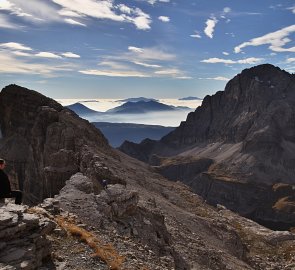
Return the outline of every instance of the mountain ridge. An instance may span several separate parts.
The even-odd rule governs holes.
[[[295,181],[295,174],[292,167],[295,157],[294,152],[290,149],[295,149],[295,129],[294,125],[295,117],[295,76],[269,64],[265,64],[244,70],[227,83],[225,90],[204,98],[202,105],[193,112],[189,113],[186,120],[181,125],[158,141],[145,141],[139,144],[125,142],[119,149],[132,156],[148,163],[158,166],[159,171],[165,171],[165,176],[175,180],[172,174],[175,170],[184,171],[185,165],[176,161],[168,166],[161,163],[161,156],[168,160],[176,156],[186,156],[188,160],[195,157],[213,159],[213,164],[193,175],[179,175],[178,179],[190,185],[196,193],[200,194],[213,204],[220,203],[246,216],[250,216],[255,220],[263,219],[279,223],[284,220],[289,225],[295,224],[295,212],[294,207],[289,208],[289,212],[274,210],[276,194],[268,187],[279,183],[283,183],[294,187]],[[256,185],[263,185],[270,193],[268,205],[264,204],[263,193]],[[243,193],[244,186],[237,183],[245,183],[251,187],[248,191]],[[295,199],[286,193],[290,206]],[[230,189],[234,190],[233,197],[226,197]],[[259,199],[252,200],[253,196]],[[167,173],[170,167],[171,172]]]

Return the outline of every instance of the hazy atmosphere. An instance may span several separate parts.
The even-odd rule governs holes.
[[[227,81],[242,70],[257,64],[272,63],[293,73],[295,59],[293,54],[295,50],[293,37],[295,30],[294,20],[295,12],[294,1],[289,0],[279,1],[270,0],[266,1],[177,1],[169,0],[103,1],[87,0],[83,1],[55,0],[38,1],[0,0],[0,88],[13,82],[32,89],[54,98],[114,98],[138,96],[146,96],[158,98],[177,98],[191,95],[201,97],[223,89]]]

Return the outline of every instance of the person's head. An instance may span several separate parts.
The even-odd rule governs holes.
[[[3,170],[4,169],[6,164],[4,159],[0,159],[0,169]]]

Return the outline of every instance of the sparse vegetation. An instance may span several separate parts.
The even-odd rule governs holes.
[[[97,236],[83,228],[80,227],[75,224],[75,220],[70,218],[66,218],[58,215],[55,219],[59,226],[66,230],[70,234],[79,238],[83,242],[85,242],[88,246],[92,248],[94,252],[92,256],[100,258],[103,261],[113,270],[120,270],[124,261],[124,257],[118,254],[115,248],[110,244],[103,244]]]

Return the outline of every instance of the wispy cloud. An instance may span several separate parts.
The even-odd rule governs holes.
[[[286,63],[291,63],[295,62],[295,58],[288,58],[287,60],[286,58]]]
[[[70,52],[64,52],[66,53],[62,53],[61,55],[68,58],[80,58],[80,55]]]
[[[0,47],[3,48],[14,50],[28,51],[32,51],[32,48],[31,48],[20,43],[13,42],[10,42],[6,43],[2,43],[1,42]]]
[[[141,77],[141,78],[145,77],[149,77],[149,75],[135,71],[121,71],[103,70],[89,69],[87,70],[80,70],[79,72],[83,74],[90,75],[102,76],[113,77]]]
[[[129,45],[128,50],[131,52],[124,54],[126,55],[121,57],[125,58],[130,59],[133,61],[140,60],[140,59],[151,60],[168,61],[173,60],[176,58],[176,55],[172,54],[156,48],[142,48],[130,46]]]
[[[197,31],[195,31],[195,34],[190,35],[190,37],[195,38],[196,38],[200,39],[201,37],[200,33]]]
[[[295,13],[295,6],[293,6],[286,9],[293,11],[292,12],[294,15]]]
[[[163,22],[169,22],[170,20],[170,18],[166,16],[159,16],[158,19]]]
[[[223,81],[228,81],[231,79],[221,76],[216,76],[218,77],[215,77],[201,78],[198,79],[212,80]]]
[[[18,30],[22,28],[21,27],[11,22],[7,16],[3,14],[0,14],[0,28],[14,29]]]
[[[157,2],[169,3],[171,1],[169,0],[147,0],[147,2],[151,4],[152,5],[153,5]]]
[[[160,68],[163,66],[153,64],[149,64],[141,62],[136,61],[132,62],[137,65],[138,65],[150,68]]]
[[[50,4],[50,1],[30,0],[30,4],[22,0],[0,0],[0,9],[5,10],[10,12],[10,14],[18,16],[25,20],[29,20],[35,23],[51,23],[53,22],[66,23],[78,26],[86,26],[86,24],[77,19],[85,19],[89,18],[93,19],[110,20],[114,21],[134,24],[138,30],[147,30],[151,28],[150,25],[152,21],[149,14],[143,12],[140,8],[134,7],[131,8],[123,4],[115,5],[114,1],[108,0],[97,1],[95,0],[51,0],[55,5]],[[14,28],[14,27],[2,18],[2,27],[10,28]],[[1,17],[0,19],[0,28],[1,26]]]
[[[191,79],[191,77],[185,75],[183,71],[176,68],[169,68],[160,70],[154,72],[155,74],[160,75],[166,76],[178,79]]]
[[[228,56],[230,54],[227,52],[222,52],[222,54]]]
[[[119,5],[114,5],[114,2],[105,0],[104,1],[84,0],[51,0],[55,3],[61,6],[63,11],[58,14],[65,16],[71,16],[69,12],[73,12],[74,16],[78,18],[78,15],[98,19],[104,19],[111,20],[119,22],[126,22],[133,23],[137,29],[144,30],[150,29],[151,20],[150,16],[138,8],[131,8],[123,4]],[[66,18],[68,23],[69,23],[69,18]],[[73,21],[77,22],[76,20]]]
[[[231,12],[231,8],[229,7],[225,7],[223,10],[224,13],[227,14],[225,13],[230,13]]]
[[[65,21],[65,22],[69,24],[82,26],[85,27],[88,25],[79,22],[70,18],[67,18],[63,20]]]
[[[34,0],[30,0],[30,2],[19,0],[5,0],[0,2],[0,9],[2,9],[11,12],[9,13],[17,16],[20,17],[25,20],[29,20],[38,23],[43,22],[45,23],[55,21],[61,21],[60,17],[55,8],[50,5],[44,1]]]
[[[36,74],[48,77],[49,76],[55,76],[54,74],[61,71],[68,71],[72,69],[68,66],[65,66],[53,64],[42,64],[38,63],[30,62],[28,58],[24,58],[16,57],[6,51],[0,51],[0,73],[11,74]]]
[[[80,73],[89,75],[121,77],[151,77],[158,78],[162,77],[178,79],[186,79],[190,78],[185,73],[185,72],[174,66],[174,62],[176,59],[176,55],[169,53],[158,48],[150,47],[152,48],[142,48],[134,46],[129,46],[127,52],[110,55],[101,56],[102,61],[98,65],[102,68],[92,68],[84,69],[79,71]]]
[[[53,58],[55,59],[62,58],[62,57],[56,54],[49,52],[40,52],[34,55],[38,57],[49,58]]]
[[[260,58],[250,57],[252,58],[248,58],[237,60],[224,59],[218,58],[211,58],[200,61],[204,63],[209,63],[213,64],[217,63],[232,64],[256,64],[264,60],[264,58]]]
[[[205,26],[204,32],[208,37],[212,39],[213,37],[214,29],[218,21],[215,17],[212,17],[206,21],[206,28]]]
[[[239,53],[243,50],[242,49],[248,46],[253,46],[270,45],[269,49],[276,52],[295,52],[295,47],[285,48],[283,47],[292,40],[288,37],[291,33],[295,32],[295,25],[291,25],[291,26],[286,27],[274,32],[266,34],[266,35],[252,39],[250,41],[242,43],[234,48],[235,53]]]

